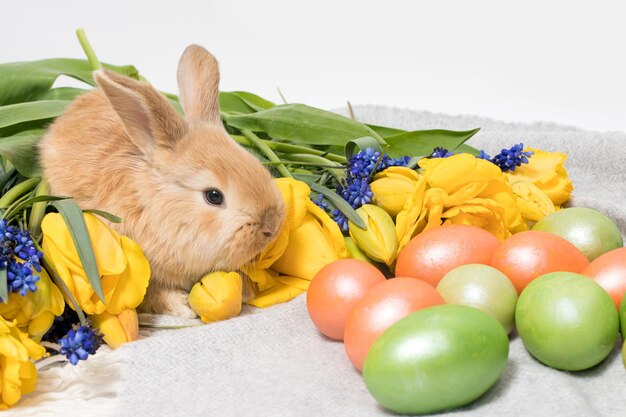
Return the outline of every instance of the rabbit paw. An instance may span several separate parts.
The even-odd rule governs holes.
[[[188,302],[188,298],[189,294],[185,292],[181,291],[174,291],[167,293],[165,297],[166,299],[164,314],[170,314],[189,319],[197,318],[197,315],[193,309],[189,306]]]
[[[197,318],[197,314],[193,310],[188,303],[188,293],[181,290],[164,290],[154,293],[147,292],[145,300],[140,307],[141,312],[156,314],[168,314],[190,319]]]

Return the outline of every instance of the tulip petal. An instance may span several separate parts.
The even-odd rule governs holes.
[[[103,339],[111,348],[115,349],[128,342],[137,340],[139,333],[137,313],[134,309],[129,309],[119,314],[112,314],[108,312],[103,312],[102,314],[92,315],[90,317],[94,326],[100,330],[103,335]]]
[[[111,297],[107,299],[107,311],[113,314],[118,314],[127,309],[134,309],[141,303],[145,295],[148,285],[151,273],[150,266],[142,250],[139,245],[130,239],[124,236],[120,236],[120,242],[122,250],[126,257],[126,268],[115,281],[116,285]]]
[[[334,243],[330,237],[324,232],[322,225],[311,215],[307,213],[302,222],[298,227],[292,229],[289,238],[289,243],[284,253],[272,266],[273,269],[283,274],[301,277],[309,280],[313,278],[318,271],[326,265],[339,259]],[[343,244],[343,236],[341,240]]]
[[[276,285],[269,289],[260,293],[256,298],[246,303],[256,307],[263,308],[288,301],[294,298],[305,291],[290,285],[286,285],[279,282]]]

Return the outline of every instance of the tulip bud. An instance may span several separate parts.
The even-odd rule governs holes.
[[[368,263],[373,264],[373,261],[369,258],[367,256],[358,246],[351,237],[345,237],[344,239],[345,245],[349,255],[349,258],[360,260]]]
[[[349,232],[351,237],[362,250],[372,259],[379,262],[383,262],[389,265],[394,261],[398,245],[394,222],[388,213],[380,207],[367,204],[356,210],[367,226],[367,230],[363,230],[351,222],[349,222]]]
[[[119,314],[112,314],[105,311],[104,313],[90,316],[94,327],[98,328],[103,335],[103,339],[111,348],[115,349],[124,344],[138,339],[139,335],[138,317],[135,309],[128,309]]]
[[[188,301],[190,306],[200,317],[203,322],[207,323],[224,320],[239,315],[242,305],[242,279],[240,274],[236,272],[224,272],[220,271],[211,273],[203,277],[191,290]]]
[[[420,178],[419,174],[414,170],[404,167],[389,167],[375,176],[373,181],[370,185],[371,189],[374,194],[373,203],[382,208],[394,218],[403,208],[406,201],[412,194],[415,186]]]

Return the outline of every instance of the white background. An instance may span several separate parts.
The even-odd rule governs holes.
[[[288,101],[328,108],[344,107],[344,102],[382,104],[451,113],[470,113],[511,121],[553,121],[590,129],[626,131],[626,9],[621,1],[429,1],[271,1],[98,1],[0,0],[0,62],[58,57],[83,57],[73,30],[84,27],[101,61],[119,64],[132,63],[161,90],[174,92],[177,60],[187,43],[200,43],[213,52],[221,63],[223,90],[248,90],[280,102],[276,87],[280,87]]]

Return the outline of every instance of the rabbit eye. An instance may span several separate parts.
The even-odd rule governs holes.
[[[223,202],[223,195],[221,191],[217,189],[213,188],[210,189],[204,192],[204,195],[206,202],[212,205],[221,205]]]

